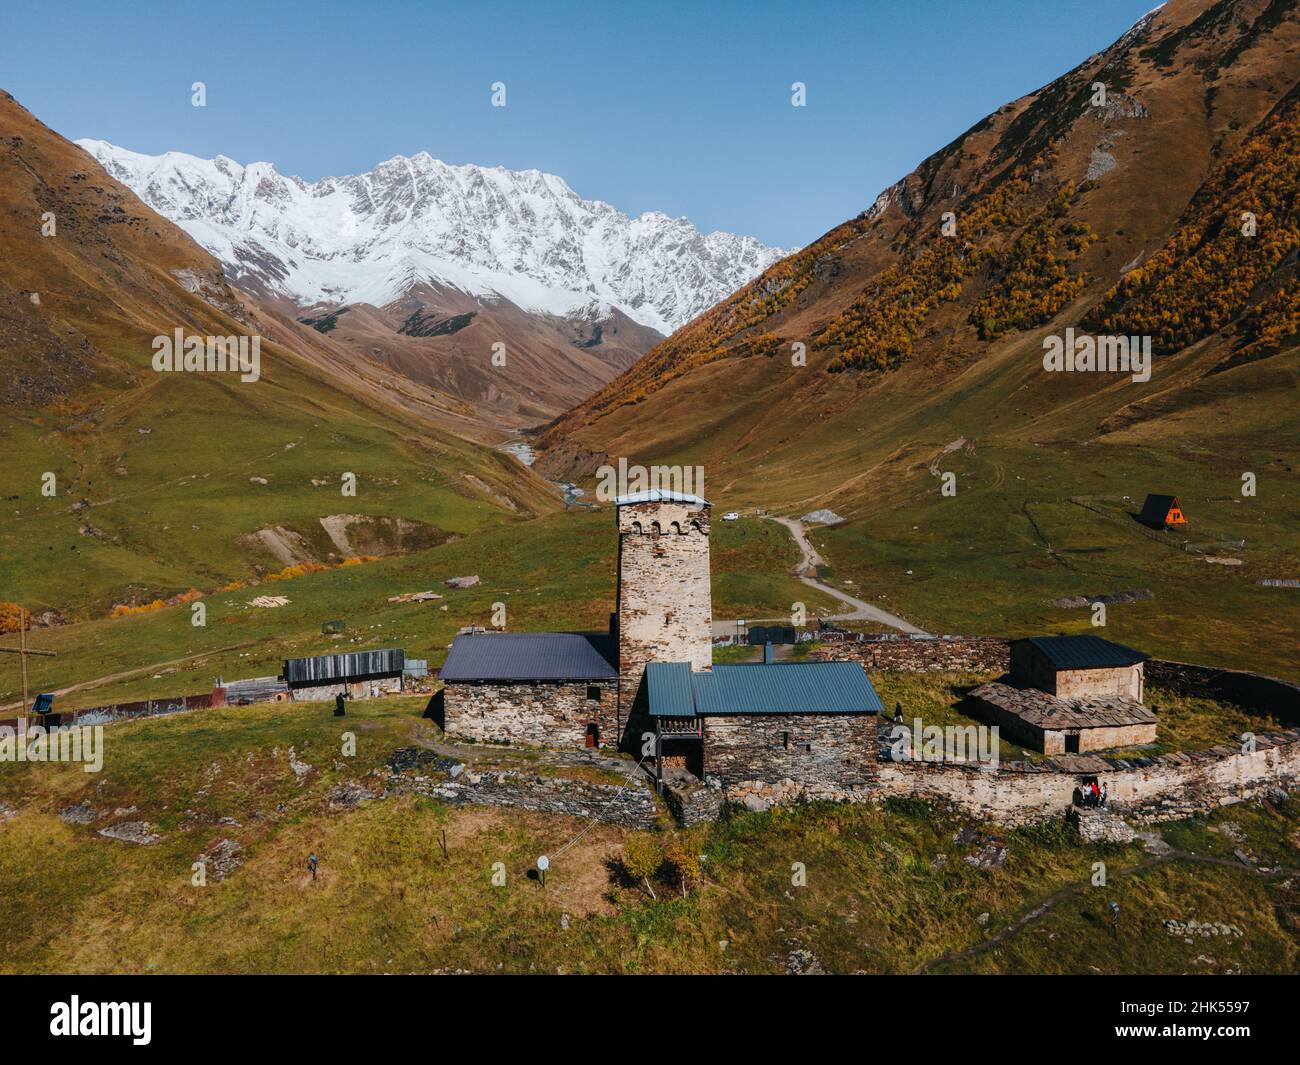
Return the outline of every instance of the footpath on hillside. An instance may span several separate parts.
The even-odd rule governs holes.
[[[770,516],[770,520],[778,522],[790,532],[800,550],[802,558],[794,574],[805,584],[818,589],[849,606],[849,611],[830,615],[823,620],[836,621],[870,620],[908,634],[929,635],[925,631],[904,619],[834,587],[817,577],[817,567],[826,564],[809,539],[803,522],[793,518]],[[735,621],[720,621],[714,620],[712,633],[716,636],[732,635],[735,631]],[[753,619],[753,622],[788,623],[788,618]]]

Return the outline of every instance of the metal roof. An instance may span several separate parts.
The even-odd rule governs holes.
[[[356,680],[379,676],[402,674],[406,653],[401,649],[384,649],[291,659],[284,661],[283,675],[287,684],[321,684],[345,680]]]
[[[649,502],[679,502],[704,506],[711,506],[708,501],[697,495],[659,489],[652,489],[619,496],[615,499],[615,505],[619,506]]]
[[[686,717],[695,717],[695,703],[692,685],[691,667],[688,663],[655,663],[646,665],[646,678],[651,716]]]
[[[454,641],[439,675],[444,682],[502,681],[559,681],[612,680],[618,677],[612,638],[605,634],[565,633],[483,633],[460,635]]]
[[[1027,640],[1045,656],[1052,665],[1058,669],[1112,668],[1133,665],[1148,659],[1148,655],[1123,645],[1089,635],[1069,636],[1032,637]]]
[[[1144,501],[1139,517],[1142,521],[1155,521],[1164,522],[1171,508],[1179,506],[1177,498],[1172,495],[1163,495],[1149,494]]]
[[[884,708],[860,662],[815,662],[730,665],[714,666],[711,672],[690,672],[686,663],[650,663],[646,673],[651,716],[816,713],[879,713]],[[686,680],[689,679],[690,703],[686,702]]]

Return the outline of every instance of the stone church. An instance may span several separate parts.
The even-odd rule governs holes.
[[[848,787],[867,783],[874,777],[878,697],[859,662],[776,663],[767,652],[763,663],[713,666],[710,574],[710,504],[698,496],[653,490],[619,497],[615,503],[618,540],[616,610],[607,633],[476,633],[456,637],[442,670],[445,731],[453,738],[555,747],[616,746],[641,758],[661,777],[668,770],[723,782],[790,780],[802,784]]]

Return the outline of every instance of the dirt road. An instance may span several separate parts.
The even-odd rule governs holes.
[[[906,620],[817,579],[815,567],[826,564],[809,539],[803,523],[797,519],[772,516],[771,520],[777,521],[788,529],[800,550],[802,559],[795,573],[803,583],[820,590],[853,608],[846,612],[830,615],[826,620],[839,621],[870,620],[909,634],[922,635],[928,634]],[[733,635],[736,630],[735,621],[716,621],[712,624],[714,636]],[[751,623],[790,623],[788,618],[754,619]]]

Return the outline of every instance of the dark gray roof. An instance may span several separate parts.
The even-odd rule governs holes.
[[[1144,502],[1139,517],[1143,521],[1153,521],[1163,523],[1172,507],[1178,506],[1177,498],[1172,495],[1165,495],[1149,494]]]
[[[717,665],[709,672],[690,672],[686,663],[649,664],[646,674],[651,716],[702,716],[736,714],[839,713],[878,713],[884,708],[860,662],[811,662],[732,665]]]
[[[1149,656],[1126,646],[1089,635],[1068,636],[1032,637],[1027,641],[1040,651],[1055,668],[1064,669],[1111,668],[1133,665],[1146,660]]]
[[[484,633],[460,635],[454,640],[440,674],[443,682],[506,681],[557,681],[612,680],[617,678],[616,655],[611,637],[605,634],[565,633]]]
[[[380,676],[397,675],[403,672],[405,657],[402,649],[385,649],[291,659],[284,661],[283,676],[289,685],[322,684],[346,680],[358,680]]]

